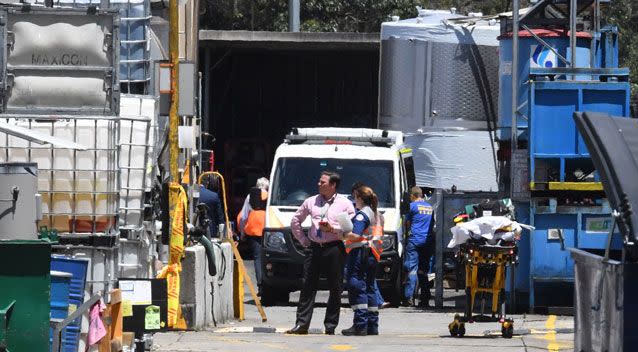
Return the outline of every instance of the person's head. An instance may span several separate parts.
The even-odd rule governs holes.
[[[363,207],[368,206],[376,213],[378,206],[378,197],[370,187],[365,186],[361,186],[355,190],[355,201],[358,209],[362,209]]]
[[[263,176],[256,181],[256,187],[264,191],[268,191],[269,189],[269,180]]]
[[[213,174],[209,174],[205,176],[204,176],[202,180],[202,186],[209,190],[213,191],[214,192],[219,192],[219,178],[217,175]]]
[[[410,197],[412,201],[423,198],[423,193],[421,188],[417,186],[413,186],[410,190]]]
[[[353,198],[355,197],[355,193],[357,189],[365,185],[362,182],[358,181],[354,183],[351,188],[351,194]]]
[[[337,173],[329,171],[323,171],[318,182],[319,194],[326,198],[330,198],[335,194],[338,187],[340,183],[340,175]]]

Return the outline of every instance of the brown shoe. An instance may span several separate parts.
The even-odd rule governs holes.
[[[303,335],[307,335],[308,333],[308,329],[298,325],[297,325],[284,333],[288,334]]]

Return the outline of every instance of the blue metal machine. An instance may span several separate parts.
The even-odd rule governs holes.
[[[529,253],[529,262],[521,261],[516,276],[524,275],[528,281],[518,280],[516,289],[529,291],[529,308],[557,306],[571,306],[572,291],[574,276],[574,262],[566,248],[577,248],[603,251],[612,225],[609,205],[588,151],[574,123],[573,114],[580,111],[602,112],[621,117],[629,117],[630,86],[628,81],[629,69],[618,69],[618,31],[613,27],[601,28],[599,2],[584,0],[561,1],[553,0],[541,0],[514,24],[505,19],[502,29],[500,52],[500,93],[499,134],[501,147],[527,151],[525,167],[511,159],[512,175],[527,173],[529,182],[525,197],[511,197],[520,204],[529,204],[529,221],[536,229],[529,234],[528,248],[520,242],[520,253]],[[570,13],[570,19],[543,19],[547,6],[558,7],[563,6],[563,13]],[[520,193],[513,176],[510,180],[512,194]],[[512,88],[512,71],[518,74],[516,90]],[[512,34],[514,28],[521,28],[515,41]],[[576,16],[582,12],[590,10],[593,16]],[[617,240],[611,247],[620,248],[622,244]],[[591,18],[591,23],[581,23],[583,18]],[[516,111],[516,119],[512,118],[512,111]],[[517,92],[515,100],[512,96],[512,91]],[[516,127],[512,128],[512,121],[516,121]]]
[[[531,224],[536,227],[530,237],[531,256],[530,265],[530,306],[571,305],[571,301],[541,300],[551,295],[539,294],[544,288],[567,287],[571,289],[571,285],[559,285],[573,282],[574,275],[573,260],[566,248],[575,248],[601,250],[605,248],[607,234],[611,229],[611,210],[605,197],[601,184],[583,140],[577,130],[572,117],[575,111],[605,112],[618,116],[629,116],[630,87],[628,81],[628,69],[531,69],[529,77],[529,161],[530,187],[532,194],[530,213]],[[570,73],[576,73],[580,80],[569,80]],[[622,243],[615,243],[618,249]]]

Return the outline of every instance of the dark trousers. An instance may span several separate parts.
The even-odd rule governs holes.
[[[417,280],[420,287],[422,300],[429,300],[431,296],[427,275],[430,269],[430,260],[434,254],[435,248],[434,241],[427,241],[423,244],[416,244],[409,241],[406,247],[404,262],[404,270],[407,272],[406,283],[404,291],[404,298],[407,299],[413,297],[415,291]]]
[[[378,300],[378,288],[376,284],[376,273],[377,261],[371,253],[369,248],[362,247],[352,249],[346,258],[346,266],[347,270],[346,283],[348,291],[349,303],[354,312],[354,317],[353,324],[357,330],[364,330],[378,332],[378,308],[383,302]]]
[[[261,288],[262,276],[262,238],[258,236],[246,236],[245,239],[249,243],[252,253],[254,257],[254,262],[255,274],[258,288]]]
[[[339,241],[322,247],[313,243],[306,252],[306,256],[304,264],[304,279],[296,315],[296,324],[305,328],[309,328],[312,317],[317,289],[319,278],[323,270],[328,281],[330,292],[325,315],[324,324],[326,330],[334,330],[338,324],[339,318],[342,288],[343,274],[346,254],[343,242]]]

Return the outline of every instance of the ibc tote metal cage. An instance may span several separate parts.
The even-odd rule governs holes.
[[[118,148],[119,118],[103,116],[88,117],[76,116],[66,116],[62,118],[3,118],[6,123],[27,128],[77,143],[86,147],[86,150],[73,150],[56,147],[50,144],[42,145],[5,134],[0,134],[0,162],[33,162],[38,164],[38,191],[42,197],[42,212],[43,218],[39,225],[57,229],[61,235],[115,235],[118,230],[117,218],[118,214],[119,187]]]
[[[120,15],[119,36],[120,40],[119,79],[123,93],[134,94],[150,94],[150,86],[151,74],[150,42],[151,34],[150,23],[151,17],[150,0],[106,0],[107,8],[118,10]],[[101,0],[54,0],[54,6],[59,7],[86,8],[90,6],[99,8],[103,5]],[[27,2],[44,6],[45,0],[27,0]]]

